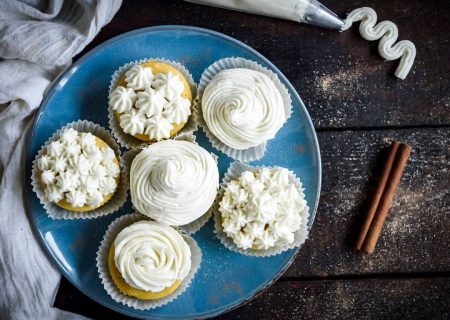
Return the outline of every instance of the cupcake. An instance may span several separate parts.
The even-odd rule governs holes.
[[[116,301],[138,309],[149,309],[164,305],[178,297],[189,285],[200,265],[201,259],[201,253],[195,241],[190,237],[181,235],[178,231],[171,227],[154,221],[145,220],[143,216],[138,214],[129,214],[116,219],[108,228],[97,253],[97,265],[100,277],[105,288],[109,295]]]
[[[161,223],[173,226],[184,226],[201,219],[202,223],[206,223],[210,209],[214,202],[219,185],[219,173],[215,158],[207,151],[195,143],[181,140],[167,140],[150,145],[138,153],[132,161],[130,169],[130,190],[132,203],[137,211]]]
[[[131,143],[132,148],[137,145],[135,139],[141,143],[145,142],[150,143],[173,137],[184,128],[188,121],[192,112],[193,104],[192,80],[185,77],[191,75],[180,65],[158,60],[150,60],[137,63],[131,63],[114,74],[109,95],[109,107],[115,118],[112,127],[114,133],[126,137],[118,140],[124,144]]]
[[[112,198],[119,184],[120,174],[119,162],[114,151],[105,141],[89,132],[79,132],[71,127],[62,131],[58,139],[49,143],[36,161],[37,169],[36,173],[38,182],[43,190],[46,200],[66,210],[83,212],[94,210],[102,206]]]
[[[109,251],[108,265],[111,276],[118,289],[124,294],[144,300],[154,300],[162,298],[175,291],[183,280],[188,275],[191,265],[191,252],[189,246],[180,234],[174,229],[154,221],[141,221],[128,226],[119,233]]]
[[[263,156],[267,140],[272,140],[291,114],[291,102],[288,92],[274,73],[251,61],[239,58],[231,58],[220,60],[208,68],[202,76],[199,89],[199,100],[201,104],[197,116],[200,123],[204,129],[213,146],[234,158],[243,161],[257,160]]]
[[[216,232],[221,240],[229,249],[251,255],[263,256],[275,254],[299,245],[305,240],[307,233],[307,225],[308,209],[299,180],[287,169],[279,167],[268,167],[252,168],[235,162],[227,174],[226,181],[222,186],[218,199],[216,218]]]

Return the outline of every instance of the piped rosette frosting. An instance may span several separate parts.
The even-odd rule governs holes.
[[[122,230],[117,236],[114,242],[114,258],[115,266],[127,284],[134,288],[145,291],[155,292],[159,292],[174,285],[177,281],[181,282],[189,273],[191,266],[191,254],[190,247],[179,233],[171,227],[159,223],[155,221],[142,221],[136,222]]]
[[[141,151],[132,162],[130,170],[130,190],[132,203],[139,212],[150,217],[155,220],[168,225],[179,226],[188,224],[205,214],[211,207],[216,196],[219,184],[219,174],[216,161],[210,153],[196,144],[188,141],[172,140],[166,140],[151,145]]]
[[[118,84],[109,95],[109,106],[115,111],[119,121],[119,125],[124,132],[144,141],[158,141],[169,138],[182,129],[191,114],[192,94],[188,83],[181,73],[173,67],[162,62],[152,61],[134,65],[123,74]]]
[[[59,139],[48,144],[43,155],[36,160],[40,181],[43,186],[45,197],[50,201],[65,209],[76,211],[89,211],[99,207],[109,200],[116,190],[120,172],[120,168],[115,153],[104,141],[88,132],[79,132],[71,128],[63,131]]]
[[[279,167],[269,168],[265,167],[242,172],[237,179],[229,181],[224,187],[223,197],[219,200],[219,209],[223,231],[234,243],[239,249],[268,250],[274,247],[284,247],[294,242],[296,233],[306,222],[301,213],[307,206],[302,190],[297,187],[290,178],[290,173],[287,169]]]
[[[268,76],[261,72],[243,68],[237,68],[219,71],[207,85],[203,93],[201,103],[204,121],[214,136],[227,146],[239,150],[243,150],[260,145],[273,138],[286,120],[286,116],[282,96],[273,82]]]

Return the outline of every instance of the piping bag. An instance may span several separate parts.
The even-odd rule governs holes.
[[[345,22],[334,13],[316,0],[185,0],[194,3],[208,5],[233,10],[262,15],[304,23],[326,28],[340,30]]]

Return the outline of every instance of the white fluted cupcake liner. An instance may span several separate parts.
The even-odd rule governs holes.
[[[32,164],[32,184],[33,190],[37,195],[41,203],[49,216],[53,219],[88,219],[100,217],[117,211],[125,202],[127,198],[127,193],[128,181],[124,171],[121,156],[120,148],[109,131],[97,124],[86,120],[80,120],[69,123],[55,132],[45,143],[38,152]],[[106,142],[113,150],[119,162],[121,171],[118,185],[112,198],[100,207],[94,210],[82,212],[66,210],[51,202],[46,198],[42,184],[39,180],[38,176],[37,159],[41,157],[45,152],[47,147],[50,143],[59,139],[62,132],[70,128],[82,132],[89,132]]]
[[[243,162],[247,162],[257,160],[264,156],[266,149],[267,141],[257,146],[242,150],[235,149],[225,144],[216,137],[209,129],[203,117],[203,113],[201,103],[202,95],[209,82],[222,70],[238,68],[244,68],[258,71],[265,74],[272,80],[282,97],[285,114],[285,124],[292,114],[292,101],[289,93],[287,89],[282,83],[274,72],[253,61],[237,57],[233,57],[229,58],[225,58],[217,61],[208,67],[202,74],[198,87],[197,104],[195,117],[199,125],[204,131],[206,135],[213,147],[221,151],[232,158]]]
[[[181,234],[189,246],[191,251],[191,268],[185,279],[183,279],[179,287],[172,293],[167,296],[157,300],[143,300],[121,293],[115,284],[110,274],[108,263],[109,251],[118,233],[126,227],[136,222],[144,220],[151,220],[146,217],[138,213],[134,213],[121,216],[112,222],[109,226],[105,234],[97,252],[96,264],[101,281],[105,289],[112,299],[127,306],[140,310],[153,309],[167,304],[174,300],[185,291],[189,286],[200,266],[202,257],[200,249],[194,239],[186,235]]]
[[[211,218],[213,210],[212,206],[207,212],[197,219],[190,223],[185,225],[178,226],[177,228],[188,235],[192,235],[199,231],[209,220]]]
[[[194,81],[192,76],[186,68],[181,63],[159,58],[151,58],[149,59],[135,60],[124,65],[114,72],[109,86],[108,97],[112,91],[116,88],[120,78],[123,74],[133,66],[137,64],[140,64],[152,61],[163,62],[177,69],[186,78],[191,90],[193,99],[192,104],[192,112],[184,127],[175,135],[175,137],[182,134],[196,131],[198,127],[195,115],[196,104],[195,97],[196,99],[197,86]],[[143,141],[129,134],[125,133],[120,126],[119,121],[113,109],[108,105],[108,112],[109,124],[113,135],[122,147],[129,149],[133,149],[145,146],[151,144],[152,142]]]
[[[302,223],[299,230],[296,231],[294,235],[294,240],[292,243],[282,246],[276,246],[266,250],[242,249],[237,247],[233,241],[223,230],[221,215],[219,211],[219,203],[222,199],[226,186],[230,181],[238,179],[244,171],[255,171],[266,166],[260,166],[254,167],[241,162],[236,161],[231,164],[222,181],[220,189],[214,207],[214,222],[215,228],[214,232],[223,245],[230,250],[246,255],[252,256],[263,257],[271,256],[279,254],[285,251],[297,247],[299,247],[307,240],[309,231],[307,225],[309,217],[309,208],[306,204],[305,208],[299,213],[302,219]],[[304,199],[304,191],[300,179],[291,171],[289,171],[289,179],[296,187]],[[275,167],[267,167],[271,169]]]
[[[192,235],[201,229],[208,221],[212,215],[213,207],[211,207],[207,212],[197,219],[188,224],[179,226],[172,226],[178,229],[188,235]],[[130,171],[132,163],[134,159],[142,150],[145,146],[143,147],[126,151],[123,155],[123,163],[125,175],[127,176],[127,181],[130,181]],[[193,132],[183,133],[173,139],[178,140],[188,141],[197,144],[195,140],[196,138]],[[210,153],[217,162],[218,160],[217,155]],[[132,205],[133,209],[139,212],[136,208]]]

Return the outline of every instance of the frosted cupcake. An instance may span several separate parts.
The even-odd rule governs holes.
[[[156,300],[164,297],[175,291],[183,280],[188,274],[191,267],[191,252],[189,246],[180,234],[172,228],[153,221],[141,221],[128,226],[119,233],[110,249],[108,263],[111,276],[118,289],[124,294],[144,300]]]
[[[139,152],[131,163],[130,174],[130,190],[133,206],[141,213],[159,222],[173,226],[185,226],[202,218],[202,223],[207,222],[203,217],[209,213],[216,197],[219,185],[219,173],[215,158],[206,150],[192,142],[177,140],[166,140],[151,145]]]
[[[193,94],[192,90],[194,86],[191,79],[187,80],[186,76],[190,76],[184,68],[180,65],[157,60],[147,60],[142,62],[126,65],[125,69],[115,73],[113,77],[113,81],[108,100],[110,109],[114,114],[115,120],[112,124],[113,132],[121,137],[125,134],[124,138],[118,139],[125,147],[129,143],[133,148],[137,145],[125,135],[131,136],[141,142],[155,142],[173,137],[184,128],[190,117],[193,107]]]
[[[275,254],[303,243],[307,235],[307,225],[308,209],[300,182],[289,170],[279,167],[270,168],[266,167],[255,168],[247,167],[236,162],[227,174],[219,195],[216,216],[216,231],[223,244],[232,250],[245,254],[263,256]]]
[[[119,162],[113,149],[103,140],[88,132],[80,132],[72,128],[68,128],[63,131],[58,139],[49,143],[36,161],[37,169],[36,175],[47,200],[66,210],[83,212],[94,210],[102,206],[112,198],[118,186],[120,175]]]
[[[181,234],[173,228],[154,221],[145,220],[141,214],[128,214],[118,218],[110,224],[97,253],[97,266],[101,280],[107,293],[116,301],[137,309],[151,309],[164,305],[178,297],[188,287],[201,263],[201,252],[195,241],[191,237]]]
[[[204,129],[213,146],[230,156],[241,161],[249,161],[258,159],[263,156],[267,140],[272,140],[291,114],[291,102],[288,92],[274,73],[254,62],[239,58],[229,58],[220,60],[208,68],[202,76],[199,88],[199,98],[201,105],[197,113],[198,120]]]

